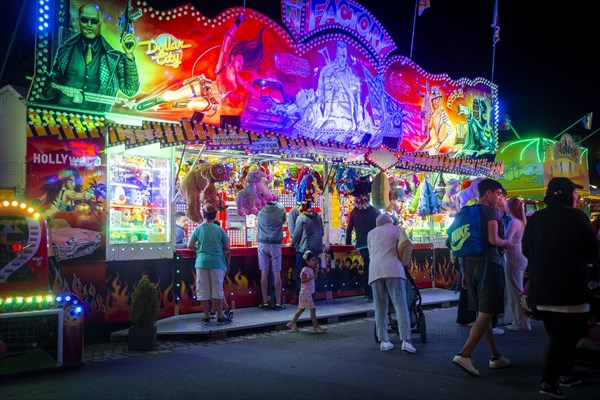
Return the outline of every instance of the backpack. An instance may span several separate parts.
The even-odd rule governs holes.
[[[483,237],[480,209],[483,206],[475,204],[470,206],[465,206],[456,214],[453,222],[447,230],[448,237],[446,244],[456,257],[468,257],[483,254],[488,239]]]

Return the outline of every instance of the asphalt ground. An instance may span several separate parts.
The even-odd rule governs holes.
[[[314,336],[308,323],[301,324],[301,332],[279,330],[248,334],[230,335],[221,340],[200,341],[196,340],[159,341],[156,352],[127,352],[127,342],[93,344],[85,347],[84,365],[76,369],[58,370],[0,379],[0,399],[58,399],[279,399],[521,399],[548,398],[538,394],[546,335],[540,322],[533,321],[533,332],[509,332],[495,337],[500,351],[513,362],[510,367],[493,371],[487,367],[489,354],[482,341],[473,354],[474,365],[481,371],[481,377],[473,377],[455,366],[450,360],[466,340],[469,327],[455,324],[457,307],[425,310],[427,328],[426,343],[422,343],[418,334],[412,339],[418,353],[409,354],[400,350],[398,335],[391,333],[391,340],[398,346],[392,351],[381,351],[374,339],[374,321],[372,317],[364,317],[326,325],[327,333]],[[596,399],[600,390],[600,370],[577,366],[576,371],[584,381],[582,385],[563,390],[569,399]]]

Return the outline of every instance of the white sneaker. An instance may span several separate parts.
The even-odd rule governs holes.
[[[456,365],[463,369],[465,371],[475,376],[479,376],[480,375],[479,371],[475,368],[470,357],[464,357],[459,354],[458,354],[453,358],[452,362]]]
[[[496,335],[503,335],[505,333],[503,329],[496,327],[492,329],[493,334]]]
[[[414,354],[416,353],[416,349],[414,347],[411,342],[403,341],[402,343],[401,350],[409,353]]]
[[[393,344],[389,341],[381,341],[380,348],[380,350],[384,351],[391,350],[395,348],[394,344]]]
[[[494,359],[490,358],[489,363],[489,367],[493,369],[495,369],[507,367],[511,365],[511,363],[509,359],[501,355],[499,358]]]

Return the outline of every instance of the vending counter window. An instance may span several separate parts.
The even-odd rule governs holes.
[[[108,151],[108,177],[109,187],[108,194],[109,210],[107,260],[146,259],[173,258],[171,211],[171,204],[173,181],[172,166],[173,152],[172,148],[160,148],[158,144],[127,150],[112,147]]]

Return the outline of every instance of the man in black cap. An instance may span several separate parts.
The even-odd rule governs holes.
[[[560,388],[581,384],[581,379],[574,375],[571,355],[577,342],[585,333],[587,326],[587,316],[590,309],[587,296],[587,264],[592,262],[598,253],[598,244],[590,221],[584,212],[576,208],[578,197],[576,189],[584,189],[567,178],[560,177],[550,180],[544,199],[547,207],[533,214],[528,220],[522,241],[522,252],[528,260],[529,290],[528,295],[531,304],[535,305],[542,319],[550,340],[548,345],[539,393],[558,399],[565,397]]]

